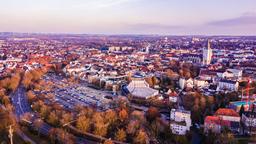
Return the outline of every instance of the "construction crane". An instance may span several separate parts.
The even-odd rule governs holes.
[[[250,90],[255,88],[250,88],[251,82],[252,82],[249,78],[248,81],[247,85],[245,89],[242,89],[242,101],[245,101],[246,99],[246,103],[249,107],[250,103],[250,99],[251,101],[250,94]],[[246,96],[244,96],[244,91],[246,91]]]

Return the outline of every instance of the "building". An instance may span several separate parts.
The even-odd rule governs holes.
[[[143,99],[149,99],[149,98],[157,96],[159,94],[158,90],[153,89],[149,87],[149,85],[145,80],[143,76],[137,74],[133,76],[132,80],[127,87],[127,88],[130,93],[134,98]]]
[[[230,108],[235,110],[235,111],[239,112],[242,105],[244,106],[245,111],[247,111],[251,109],[252,109],[253,105],[256,106],[256,100],[255,102],[249,101],[236,101],[234,102],[230,102],[229,105]]]
[[[217,76],[224,79],[240,80],[242,79],[243,70],[233,69],[226,69],[226,71],[222,72],[217,72]]]
[[[192,78],[187,79],[183,78],[180,78],[179,81],[179,85],[181,89],[188,88],[193,88],[194,86],[194,82]]]
[[[221,79],[218,83],[218,85],[217,90],[220,91],[224,90],[225,91],[238,91],[239,83],[236,81],[229,80],[225,79]]]
[[[208,116],[205,118],[204,127],[204,131],[207,132],[210,130],[213,132],[218,133],[220,133],[224,127],[229,128],[232,132],[237,133],[239,133],[240,129],[240,117],[238,113],[232,109],[224,108],[220,108],[215,112],[214,116]]]
[[[194,63],[200,64],[202,61],[202,54],[183,54],[181,58],[182,58],[183,61]]]
[[[194,79],[194,83],[195,87],[199,88],[203,88],[209,85],[208,81],[199,77],[198,77]]]
[[[206,118],[205,116],[204,125],[204,132],[206,133],[210,132],[208,131],[210,130],[215,133],[221,133],[221,130],[223,126],[227,126],[231,125],[227,122],[229,121],[221,120],[220,117],[216,116],[207,116]]]
[[[192,123],[191,118],[191,112],[189,111],[182,110],[176,109],[172,109],[170,113],[170,118],[171,122],[170,123],[170,127],[172,131],[172,133],[179,135],[185,135],[187,131],[189,131],[192,124],[190,123]]]
[[[177,102],[178,98],[178,94],[176,92],[169,89],[167,93],[166,93],[169,97],[169,101],[175,103]]]
[[[221,108],[219,109],[215,112],[215,116],[218,116],[221,120],[226,121],[228,121],[230,124],[228,126],[229,129],[234,132],[239,132],[240,128],[240,117],[238,113],[232,109],[225,108]]]
[[[212,57],[212,50],[210,46],[210,42],[208,39],[208,45],[207,49],[204,49],[203,52],[203,65],[209,65],[211,63]]]
[[[242,115],[242,123],[244,124],[245,128],[245,132],[249,134],[256,134],[256,112],[248,111],[249,112],[244,112]]]

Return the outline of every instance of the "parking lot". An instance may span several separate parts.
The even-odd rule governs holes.
[[[53,87],[51,91],[55,96],[55,101],[62,105],[64,108],[72,110],[75,106],[80,105],[87,106],[91,106],[95,107],[100,110],[104,110],[109,108],[109,104],[111,100],[104,97],[112,94],[110,93],[92,88],[88,87],[86,83],[84,83],[74,84],[69,82],[65,79],[55,75],[48,75],[43,78],[47,81],[50,81],[54,83]]]

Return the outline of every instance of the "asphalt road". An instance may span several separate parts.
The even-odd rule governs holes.
[[[33,112],[31,107],[26,96],[26,92],[24,87],[23,86],[19,86],[15,92],[16,93],[13,93],[11,97],[12,101],[15,111],[16,117],[17,115],[18,120],[20,120],[21,116],[25,114],[26,113],[30,113],[35,115],[35,113]],[[44,122],[42,122],[42,125],[40,129],[39,128],[40,133],[44,135],[48,135],[48,134],[52,127],[46,123]],[[96,144],[96,142],[90,141],[86,139],[80,137],[76,137],[76,143],[81,144]],[[33,120],[37,119],[34,116]],[[25,135],[24,138],[27,138]],[[20,135],[24,135],[23,133]],[[34,127],[33,123],[32,124]]]

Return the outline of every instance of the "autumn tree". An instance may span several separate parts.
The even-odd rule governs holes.
[[[108,128],[108,125],[104,123],[104,120],[102,116],[102,113],[98,112],[96,112],[93,116],[93,125],[94,127],[93,132],[95,135],[104,136],[102,137],[106,136]]]
[[[139,130],[138,133],[134,139],[133,142],[137,144],[144,144],[148,143],[149,139],[145,131],[143,130]]]
[[[160,114],[157,108],[153,107],[151,107],[147,110],[146,115],[146,119],[151,123],[157,119],[159,116],[160,118]]]
[[[50,112],[50,113],[48,117],[47,121],[54,126],[57,126],[59,124],[59,120],[57,115],[56,112],[57,111],[54,111]]]
[[[127,127],[126,132],[130,135],[134,136],[139,129],[140,128],[140,124],[138,120],[132,120],[128,123]]]
[[[72,121],[73,119],[72,115],[70,115],[72,114],[68,112],[64,112],[61,117],[60,123],[63,125]]]
[[[119,113],[119,117],[122,122],[128,119],[128,114],[126,110],[124,109],[122,109]]]
[[[42,104],[40,110],[40,112],[39,112],[42,117],[46,118],[50,112],[50,109],[47,105],[43,104]]]
[[[74,136],[72,134],[68,133],[62,129],[61,128],[57,128],[56,131],[56,137],[59,143],[66,144],[74,144],[75,142]]]
[[[105,120],[105,123],[109,123],[110,124],[114,123],[117,119],[117,114],[114,110],[110,109],[106,111],[105,114],[105,118],[104,116]]]
[[[23,120],[28,121],[32,121],[32,117],[33,117],[31,113],[28,112],[24,114],[21,116],[22,121]]]
[[[26,93],[27,95],[27,97],[30,102],[34,101],[36,97],[36,95],[30,90]]]
[[[78,118],[76,123],[76,127],[83,132],[88,132],[90,128],[91,123],[91,119],[90,119],[85,116],[81,116],[79,117]]]
[[[105,140],[103,144],[114,144],[112,140],[110,139],[106,139],[108,140]]]
[[[126,140],[126,132],[122,129],[118,129],[118,130],[115,135],[115,140],[125,142]]]
[[[35,120],[34,123],[35,126],[37,131],[38,131],[38,135],[40,135],[41,131],[40,130],[43,124],[43,121],[39,118]]]

